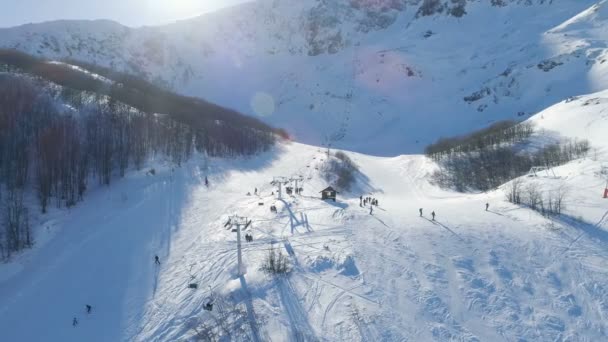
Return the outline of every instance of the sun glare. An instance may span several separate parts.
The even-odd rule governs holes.
[[[155,12],[177,18],[182,19],[198,15],[211,10],[216,9],[221,5],[222,0],[149,0],[148,2],[151,9]]]

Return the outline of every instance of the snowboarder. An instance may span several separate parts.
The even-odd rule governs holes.
[[[419,209],[420,217],[424,216],[423,215],[423,208],[421,208]]]
[[[155,263],[156,265],[160,265],[161,264],[158,256],[159,255],[155,255]]]
[[[92,309],[92,306],[87,304],[86,306],[85,304],[87,314],[90,314]]]
[[[76,317],[74,317],[73,320],[72,324],[74,328],[75,327],[78,325],[78,321]]]
[[[434,211],[430,214],[432,215],[432,220],[435,221],[435,217],[436,215]]]
[[[489,203],[486,203],[486,211],[490,210],[489,209]]]

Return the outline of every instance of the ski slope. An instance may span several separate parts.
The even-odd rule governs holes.
[[[600,92],[557,104],[531,118],[539,128],[539,136],[587,138],[595,149],[588,157],[554,169],[556,177],[523,178],[541,188],[565,185],[569,190],[566,214],[552,221],[530,210],[507,203],[502,189],[481,194],[460,194],[436,188],[427,178],[436,166],[422,155],[408,155],[386,158],[347,152],[362,170],[352,192],[339,194],[337,203],[320,201],[318,192],[327,185],[319,173],[327,157],[323,149],[296,143],[282,143],[272,151],[250,159],[226,160],[197,157],[179,169],[155,160],[156,176],[134,171],[111,187],[94,190],[84,203],[69,211],[57,210],[39,219],[36,230],[38,245],[6,264],[0,265],[0,330],[5,341],[192,341],[195,330],[208,316],[239,310],[229,328],[236,341],[514,341],[600,341],[608,339],[608,200],[601,198],[607,176],[600,173],[607,164],[608,92]],[[229,216],[236,214],[250,218],[254,242],[243,244],[244,276],[238,276],[236,266],[236,234],[224,226]],[[291,276],[275,278],[259,270],[271,245],[282,250],[292,262]],[[304,195],[279,199],[270,181],[276,176],[304,176]],[[359,206],[359,195],[376,197],[381,205],[372,212]],[[213,312],[202,310],[210,298],[216,302]],[[92,315],[85,314],[85,303],[93,306]],[[160,256],[161,267],[154,266],[154,255]],[[192,281],[200,284],[197,290],[187,288]],[[78,317],[79,325],[72,328],[72,317]],[[431,210],[437,213],[436,222],[430,219]],[[424,208],[424,217],[419,217],[418,208]],[[277,215],[268,209],[276,204]],[[206,175],[211,186],[203,184]]]

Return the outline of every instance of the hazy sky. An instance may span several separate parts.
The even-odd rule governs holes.
[[[129,26],[156,25],[194,16],[220,8],[251,0],[0,0],[0,27],[9,27],[34,22],[38,22],[61,19],[110,19]]]

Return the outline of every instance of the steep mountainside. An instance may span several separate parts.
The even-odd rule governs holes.
[[[462,133],[499,119],[524,117],[567,97],[608,88],[608,2],[604,0],[477,0],[372,0],[330,1],[260,0],[162,27],[128,28],[109,21],[84,22],[66,21],[23,26],[0,31],[0,47],[14,48],[45,57],[77,59],[139,74],[184,94],[195,96],[262,118],[274,125],[288,129],[297,140],[308,143],[325,144],[369,153],[387,155],[422,150],[425,144],[441,136]]]

